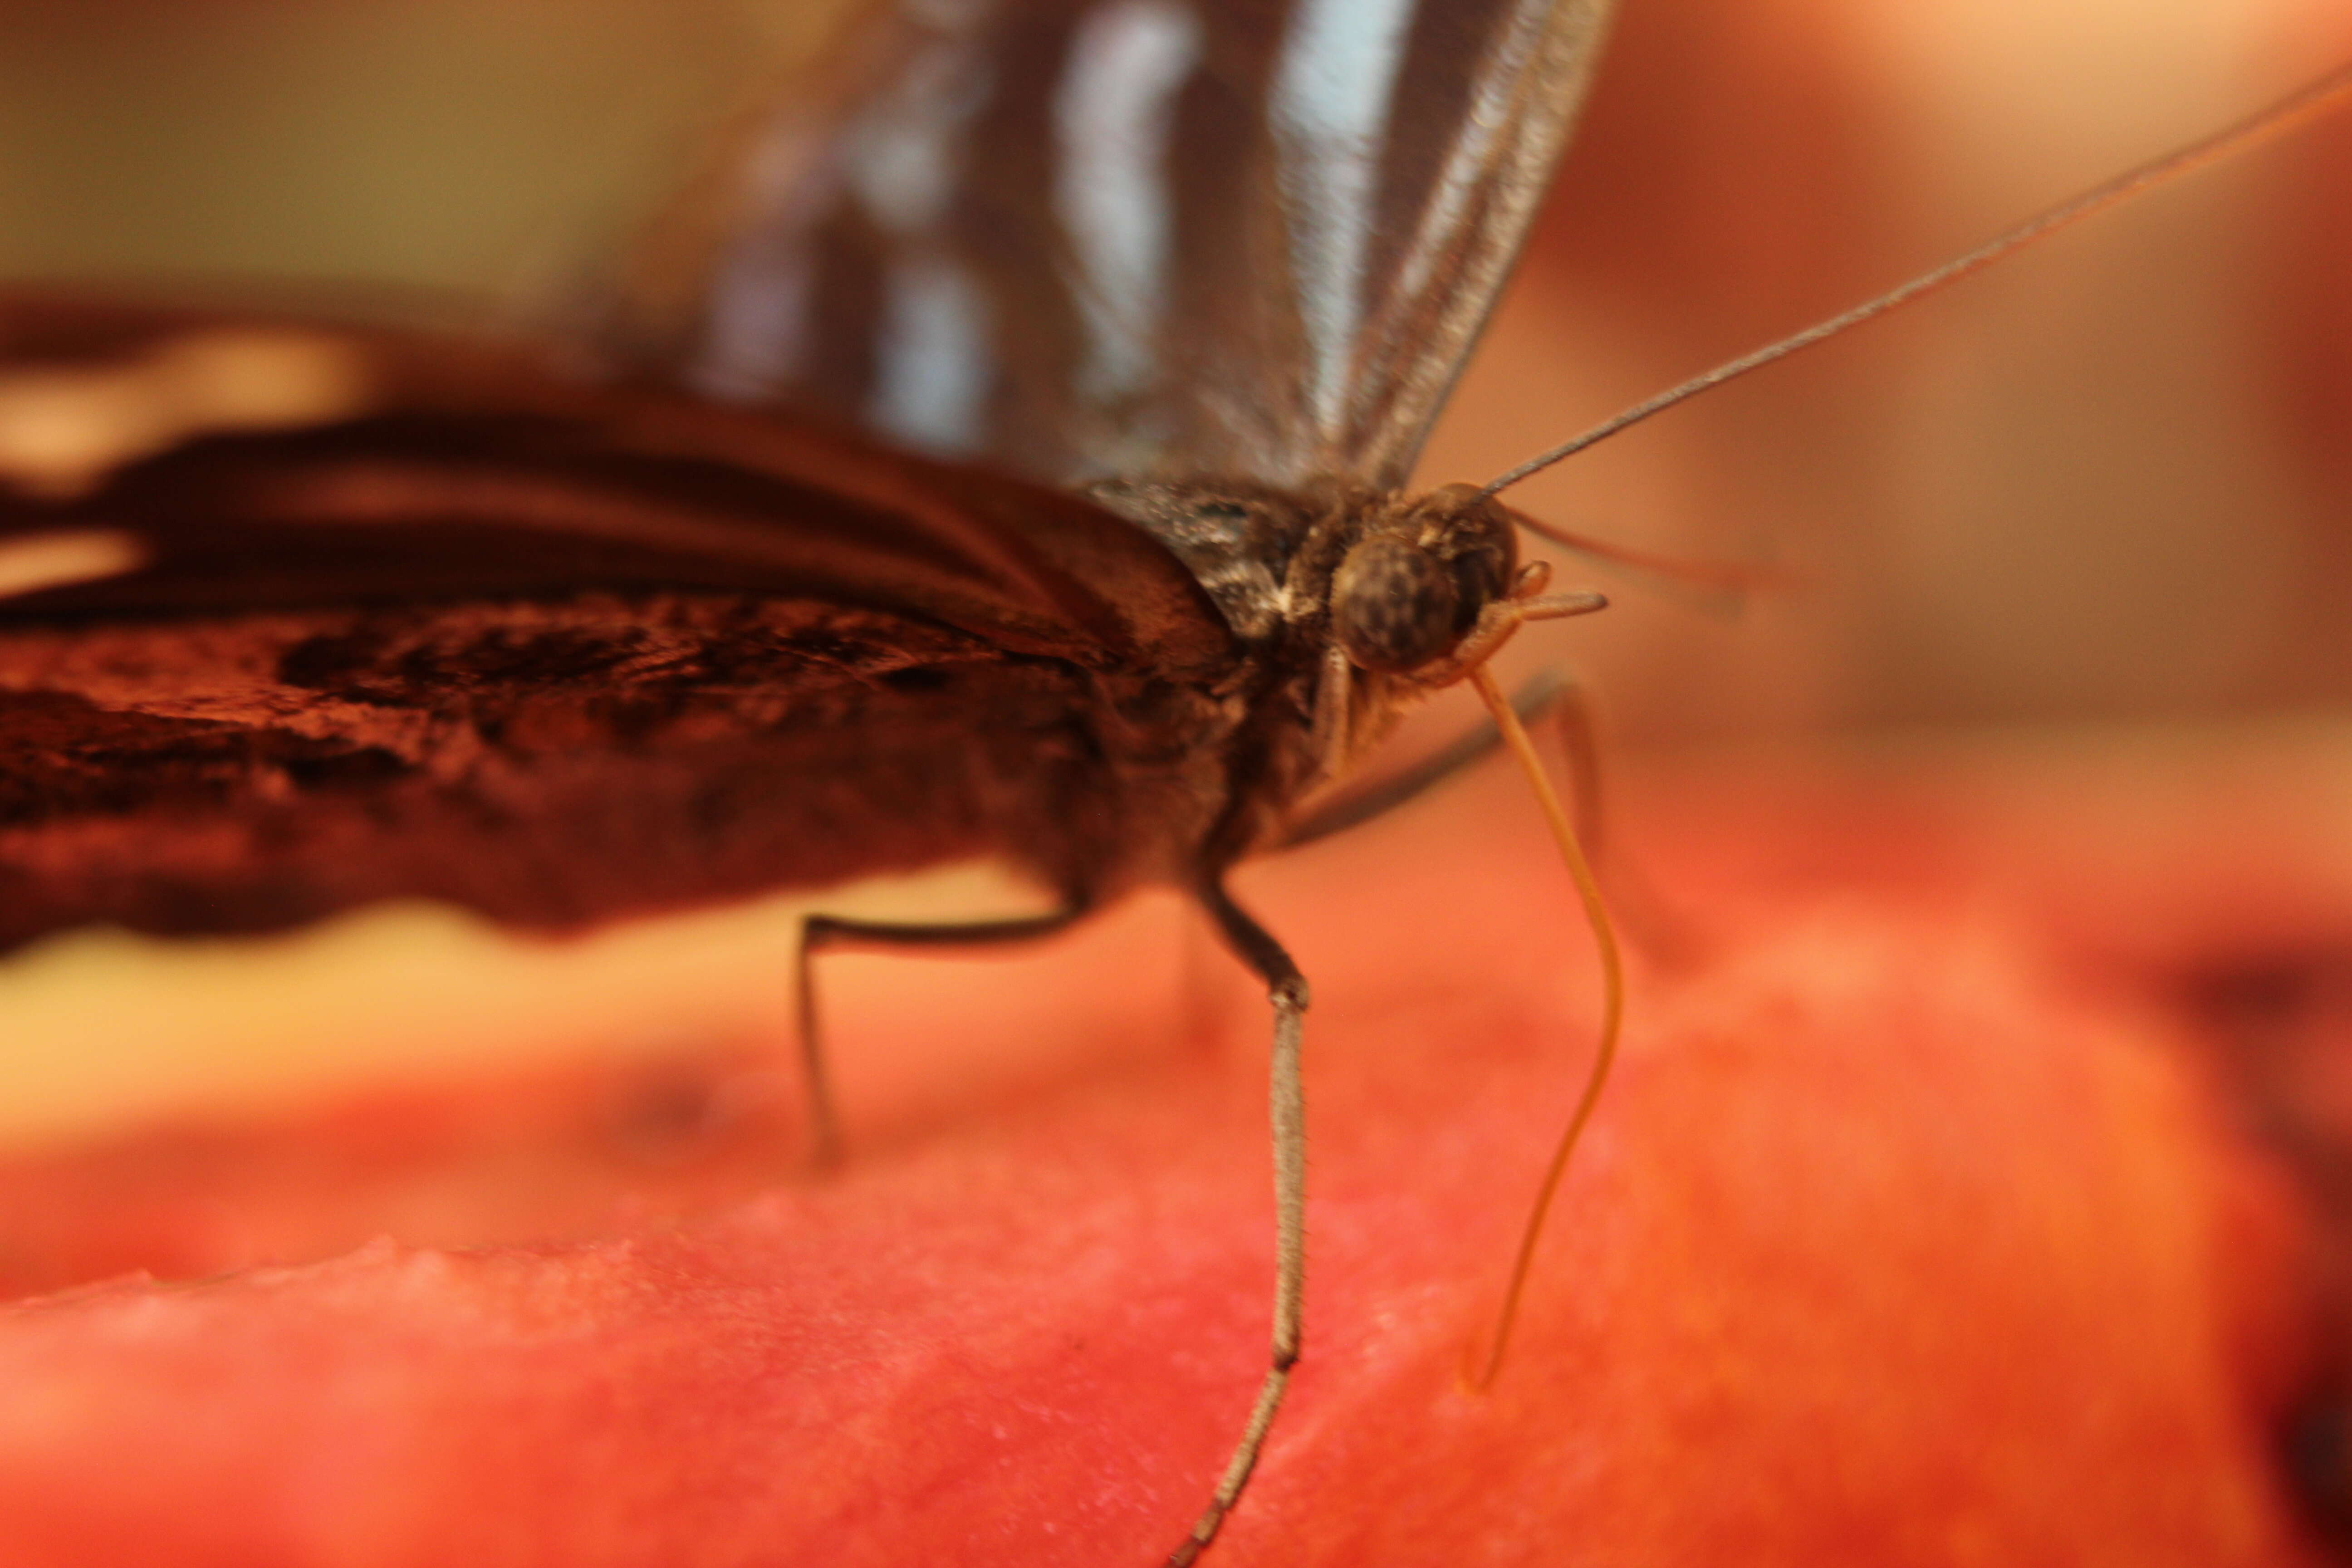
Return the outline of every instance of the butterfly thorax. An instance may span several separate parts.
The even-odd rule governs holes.
[[[1246,651],[1241,718],[1225,750],[1226,811],[1207,850],[1211,860],[1232,858],[1277,836],[1300,800],[1335,778],[1386,735],[1401,713],[1433,689],[1486,607],[1509,591],[1516,567],[1515,536],[1507,514],[1472,487],[1454,486],[1417,497],[1331,479],[1289,489],[1241,479],[1108,480],[1089,488],[1088,495],[1153,534],[1192,572]]]

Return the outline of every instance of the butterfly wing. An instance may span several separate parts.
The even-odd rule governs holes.
[[[110,528],[136,540],[137,568],[0,600],[0,616],[551,594],[596,587],[670,587],[810,595],[929,616],[1016,650],[1097,663],[1121,658],[1181,676],[1226,658],[1232,642],[1197,583],[1163,550],[1083,500],[1003,476],[929,461],[773,415],[719,409],[690,396],[566,374],[533,344],[16,294],[0,297],[0,535]]]
[[[1068,894],[1087,891],[1129,839],[1105,721],[1126,694],[1212,682],[1234,657],[1223,621],[1180,563],[1125,522],[1060,491],[934,464],[670,393],[583,381],[502,344],[16,298],[0,309],[0,946],[94,920],[166,932],[278,929],[391,897],[437,897],[516,925],[552,928],[992,854]]]
[[[1328,0],[1197,5],[1183,0],[1029,0],[1014,6],[904,4],[871,16],[814,81],[798,83],[745,127],[697,193],[657,232],[618,310],[615,342],[722,397],[801,405],[945,457],[982,458],[1049,482],[1208,473],[1289,486],[1328,473],[1392,486],[1403,480],[1518,247],[1581,93],[1605,18],[1605,0]]]

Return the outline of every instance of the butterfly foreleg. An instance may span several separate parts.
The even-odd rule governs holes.
[[[1274,1015],[1270,1073],[1270,1101],[1277,1245],[1269,1366],[1240,1437],[1213,1495],[1190,1533],[1168,1559],[1169,1568],[1181,1568],[1194,1562],[1215,1535],[1244,1490],[1284,1396],[1300,1346],[1305,1237],[1305,1134],[1300,1059],[1303,1021],[1309,999],[1306,979],[1278,942],[1234,902],[1213,874],[1202,882],[1196,894],[1229,948],[1267,984]]]
[[[807,1103],[814,1163],[823,1169],[839,1163],[842,1136],[824,1052],[820,1007],[814,980],[814,959],[821,951],[859,944],[887,949],[992,945],[1041,938],[1059,932],[1084,916],[1089,906],[1076,899],[1063,909],[1045,915],[981,922],[950,923],[903,923],[860,921],[824,915],[811,915],[803,923],[796,954],[797,1044]]]

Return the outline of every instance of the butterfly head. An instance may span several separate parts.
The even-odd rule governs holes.
[[[1455,485],[1419,497],[1376,519],[1347,552],[1331,583],[1331,632],[1352,663],[1363,669],[1401,675],[1445,661],[1477,626],[1486,608],[1510,591],[1517,572],[1516,532],[1506,508],[1472,486]]]
[[[1374,518],[1347,551],[1331,581],[1330,635],[1358,669],[1444,683],[1489,656],[1522,620],[1601,608],[1597,594],[1541,598],[1549,573],[1540,564],[1517,563],[1516,513],[1479,487],[1456,483],[1398,504]]]

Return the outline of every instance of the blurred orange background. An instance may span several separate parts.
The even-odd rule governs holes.
[[[1626,731],[1662,739],[1963,722],[2195,717],[2333,706],[2351,691],[2352,310],[2341,283],[2352,247],[2352,121],[2340,116],[2072,230],[1892,318],[1706,398],[1527,486],[1519,504],[1617,540],[1705,556],[1769,561],[1790,583],[1727,627],[1628,599],[1592,656]],[[2086,185],[2248,112],[2352,51],[2352,15],[2315,0],[1916,4],[1857,0],[1633,0],[1621,23],[1530,263],[1433,460],[1474,474],[1489,472],[1636,397],[1879,291]]]

